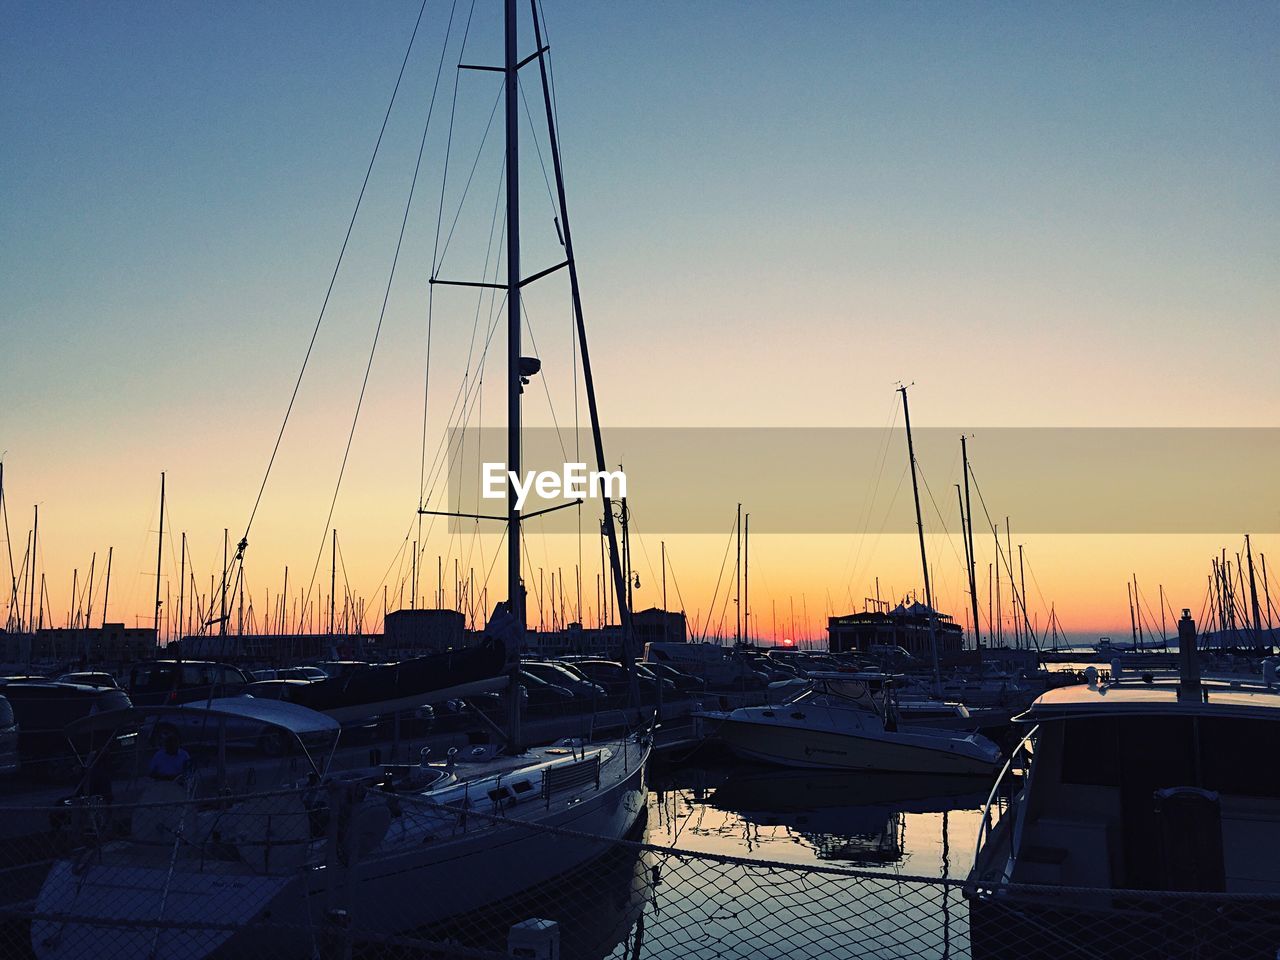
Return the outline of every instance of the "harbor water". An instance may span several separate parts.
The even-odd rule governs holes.
[[[472,949],[505,953],[511,925],[534,917],[558,923],[563,960],[809,957],[845,958],[901,956],[968,957],[967,908],[958,886],[969,870],[990,781],[948,777],[791,770],[741,764],[719,758],[700,763],[696,756],[683,763],[651,768],[646,819],[631,840],[572,877],[430,935]]]

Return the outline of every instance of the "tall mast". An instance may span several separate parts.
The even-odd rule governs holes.
[[[1126,580],[1126,588],[1129,601],[1129,610],[1131,618],[1131,636],[1136,649],[1138,642],[1136,621],[1134,615],[1134,602],[1132,585]]]
[[[14,611],[19,608],[18,589],[18,581],[13,558],[12,544],[10,539],[7,509],[4,499],[3,469],[3,461],[0,459],[0,513],[3,517],[4,529],[12,587],[9,613],[7,623],[12,630],[14,623]],[[20,622],[17,629],[21,629]]]
[[[554,111],[552,103],[538,9],[538,0],[530,0],[550,149],[555,177],[561,232],[570,279],[571,292],[586,395],[598,470],[604,473],[606,466],[595,391],[582,307],[579,281],[574,253]],[[630,690],[632,702],[639,705],[639,684],[631,668],[633,639],[630,606],[626,601],[611,500],[606,494],[607,487],[602,487],[601,494],[604,527],[610,550],[610,564],[612,580],[622,605],[620,612],[623,631],[623,664],[631,675]],[[510,19],[514,25],[513,0],[507,0]],[[508,157],[508,177],[513,167]]]
[[[972,565],[968,539],[965,533],[965,511],[961,487],[957,483],[956,488],[960,513],[961,537],[964,550],[966,569],[970,576],[970,593],[972,599]],[[971,636],[976,638],[976,600],[974,604],[975,617],[970,629]],[[977,643],[975,638],[973,647],[977,650]]]
[[[736,561],[735,565],[736,585],[736,594],[735,598],[736,614],[735,645],[740,645],[743,639],[742,626],[742,517],[741,502],[737,506],[736,524]]]
[[[745,515],[743,545],[743,617],[744,637],[749,643],[751,626],[749,620],[750,613],[749,600],[749,513]]]
[[[165,473],[161,472],[161,487],[158,542],[157,549],[155,601],[154,616],[154,625],[157,647],[159,646],[160,636],[160,619],[161,601],[160,597],[162,558],[164,526],[165,492]]]
[[[38,548],[38,504],[33,506],[34,514],[33,529],[31,545],[30,583],[31,599],[28,608],[28,632],[35,634],[36,594],[36,580],[35,576],[37,568]]]
[[[1146,645],[1145,640],[1145,634],[1142,616],[1140,594],[1135,572],[1133,575],[1133,601],[1136,611],[1139,650],[1144,649]]]
[[[227,610],[227,583],[228,561],[228,529],[224,527],[224,564],[220,594],[220,626],[219,635],[225,637],[228,617]]]
[[[185,582],[186,574],[185,567],[186,545],[186,534],[184,530],[181,536],[180,571],[180,590],[177,623],[178,632],[180,636],[185,632],[183,628],[185,609]]]
[[[667,605],[666,576],[665,541],[660,541],[662,580],[662,604],[664,617],[663,618],[663,641],[668,640]]]
[[[1167,621],[1165,615],[1165,603],[1162,584],[1158,584],[1158,588],[1161,617],[1161,638],[1163,651],[1167,652]]]
[[[1004,646],[1003,618],[1000,567],[1001,554],[997,528],[993,524],[992,531],[995,542],[995,560],[994,564],[995,580],[995,618],[993,622],[998,645]]]
[[[331,563],[331,580],[329,630],[331,636],[335,634],[336,596],[336,565],[337,533],[335,528],[332,532]]]
[[[1033,635],[1027,609],[1026,600],[1025,571],[1023,556],[1023,545],[1019,543],[1018,548],[1021,603],[1023,618],[1024,636],[1028,645],[1033,643]]]
[[[1251,551],[1250,537],[1247,533],[1245,537],[1246,553],[1249,575],[1249,583],[1254,631],[1261,631],[1261,623],[1259,603],[1253,561]]]
[[[915,508],[926,602],[929,612],[927,616],[929,627],[932,662],[935,680],[940,686],[940,672],[934,618],[934,611],[923,528],[917,476],[916,461],[910,424],[907,394],[907,387],[904,385],[898,388],[902,396]]]
[[[1267,622],[1268,630],[1272,629],[1272,606],[1269,593],[1269,588],[1267,571],[1265,559],[1265,554],[1261,554],[1261,562],[1263,577],[1264,595],[1267,612]],[[1269,646],[1273,643],[1269,638]]]
[[[87,597],[84,607],[83,626],[86,630],[90,628],[94,582],[96,566],[96,550],[92,555],[89,576]],[[80,622],[79,612],[77,612],[77,625],[80,626]]]
[[[1011,538],[1011,525],[1010,518],[1006,515],[1007,573],[1008,571],[1012,608],[1012,623],[1014,628],[1015,644],[1018,649],[1022,649],[1023,643],[1018,615],[1019,597],[1019,592],[1011,566],[1013,553]]]
[[[103,597],[102,626],[105,628],[108,605],[110,580],[111,574],[113,554],[113,545],[109,547]]]
[[[970,490],[969,465],[967,455],[966,439],[963,434],[961,438],[965,497],[964,512],[967,516],[967,540],[969,563],[968,569],[971,598],[975,649],[979,648],[981,638],[979,626],[978,601],[976,590],[976,560],[974,547],[973,518]]]
[[[507,260],[508,378],[507,468],[512,476],[519,476],[521,467],[521,348],[519,152],[517,9],[516,0],[505,0],[505,109]],[[514,483],[508,482],[508,606],[515,625],[514,641],[516,649],[507,653],[511,667],[509,688],[510,716],[508,734],[512,749],[518,753],[522,748],[519,682],[519,658],[525,635],[525,609],[521,580],[521,516]]]

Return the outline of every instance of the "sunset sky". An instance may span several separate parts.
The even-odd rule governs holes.
[[[1273,4],[571,3],[546,1],[558,116],[591,352],[604,423],[632,427],[870,427],[884,432],[887,464],[833,477],[822,460],[792,464],[795,498],[823,498],[859,518],[838,534],[752,536],[751,611],[759,634],[812,637],[875,590],[895,599],[920,588],[919,560],[912,521],[897,381],[910,382],[912,424],[970,432],[982,483],[982,430],[997,427],[1271,427],[1280,424],[1280,113],[1280,8]],[[168,476],[164,581],[177,605],[178,535],[187,532],[200,591],[221,568],[223,529],[244,533],[418,14],[417,3],[0,4],[0,441],[12,553],[20,568],[34,504],[40,504],[40,555],[54,624],[62,625],[95,551],[98,598],[107,548],[114,547],[109,619],[150,622],[161,470]],[[500,5],[431,2],[422,21],[306,375],[252,529],[245,568],[258,617],[289,571],[290,595],[328,593],[327,530],[338,528],[347,581],[380,617],[384,585],[395,608],[417,530],[428,298],[434,249],[441,278],[478,279],[502,234],[500,119],[483,139],[499,90],[498,74],[464,73],[453,109],[456,63],[500,63]],[[1025,544],[1030,611],[1044,625],[1050,603],[1076,636],[1129,635],[1126,579],[1135,574],[1158,623],[1157,588],[1199,614],[1212,555],[1242,550],[1243,534],[1280,570],[1280,508],[1274,496],[1247,503],[1253,526],[1196,535],[1121,531],[1077,536],[1013,525],[1013,545]],[[503,425],[502,369],[481,370],[485,326],[497,305],[469,290],[436,291],[432,304],[427,460],[437,451],[465,377],[475,426]],[[716,631],[733,560],[710,613],[740,491],[725,483],[711,534],[664,536],[642,486],[629,490],[636,521],[637,607],[661,603],[660,540],[670,556],[669,604]],[[586,425],[563,272],[528,288],[526,349],[545,363],[524,397],[529,424]],[[964,623],[968,604],[956,520],[957,451],[921,463],[938,606]],[[543,165],[549,166],[537,72],[521,74],[541,155],[522,107],[522,210],[526,275],[560,260]],[[453,22],[396,273],[333,519],[326,522],[385,290],[451,14]],[[485,575],[500,538],[450,537],[439,524],[424,545],[420,594],[431,603],[438,555]],[[530,523],[528,582],[578,562],[578,537],[540,534]],[[589,516],[583,544],[585,620],[593,622],[600,547]],[[982,616],[993,549],[988,532],[977,546]],[[1107,463],[1081,489],[1107,498]],[[506,594],[500,562],[489,580],[490,604]],[[1209,511],[1215,504],[1187,502],[1170,511]],[[500,327],[491,359],[506,358]]]

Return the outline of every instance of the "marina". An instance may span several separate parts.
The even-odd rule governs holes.
[[[0,205],[14,219],[1,250],[0,374],[0,943],[0,958],[63,960],[1275,960],[1280,951],[1280,614],[1266,559],[1280,532],[1270,480],[1280,471],[1275,327],[1273,178],[1276,11],[1268,9],[1069,10],[786,4],[582,7],[541,0],[183,7],[23,4],[7,6]]]

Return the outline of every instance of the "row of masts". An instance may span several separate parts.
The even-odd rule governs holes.
[[[1230,637],[1244,640],[1250,628],[1257,634],[1273,630],[1280,619],[1272,602],[1269,590],[1269,579],[1265,554],[1259,554],[1260,568],[1255,567],[1250,536],[1246,534],[1244,540],[1244,553],[1234,552],[1234,564],[1224,548],[1219,556],[1211,558],[1211,571],[1207,577],[1206,612],[1201,618],[1205,630],[1221,633],[1224,640]]]

